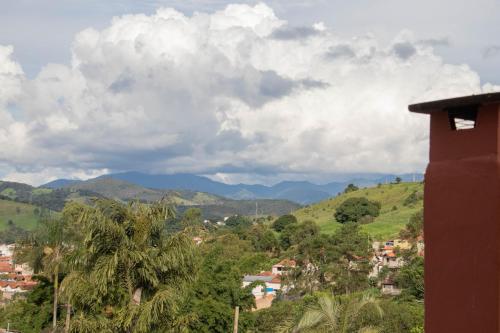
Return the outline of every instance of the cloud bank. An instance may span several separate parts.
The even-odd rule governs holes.
[[[232,182],[252,174],[261,176],[298,175],[302,177],[357,172],[405,172],[422,171],[427,161],[428,119],[407,113],[409,103],[500,89],[491,85],[480,86],[480,77],[467,66],[447,64],[432,51],[435,44],[415,39],[409,31],[403,31],[389,43],[381,44],[373,34],[344,38],[335,34],[335,30],[319,23],[309,27],[295,27],[278,18],[270,7],[260,4],[255,6],[231,5],[215,13],[198,13],[188,16],[169,8],[161,8],[153,15],[130,15],[114,18],[108,27],[100,31],[90,28],[76,35],[73,43],[71,65],[47,64],[32,81],[25,76],[20,65],[14,61],[12,47],[0,45],[0,171],[7,178],[38,183],[57,177],[88,177],[112,171],[133,170],[160,173],[189,172],[219,176]]]

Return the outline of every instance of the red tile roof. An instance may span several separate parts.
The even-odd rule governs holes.
[[[0,262],[0,272],[14,272],[14,269],[12,264],[4,262]]]
[[[275,276],[271,281],[271,283],[281,283],[281,279],[280,276]]]
[[[278,263],[273,266],[296,267],[296,261],[292,259],[283,259]]]

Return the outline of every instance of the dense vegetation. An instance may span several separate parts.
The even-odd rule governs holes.
[[[148,205],[137,202],[127,204],[102,198],[91,205],[73,202],[68,204],[60,215],[44,216],[35,230],[18,245],[17,260],[30,263],[42,281],[26,299],[16,300],[0,311],[0,328],[10,323],[12,329],[35,333],[53,328],[68,332],[228,332],[232,330],[235,306],[240,308],[239,332],[344,332],[373,331],[388,332],[419,332],[423,321],[423,266],[414,249],[407,251],[404,259],[409,263],[396,277],[405,290],[400,297],[382,296],[376,287],[378,278],[369,278],[373,253],[372,240],[359,223],[346,223],[326,235],[314,221],[298,221],[282,216],[279,228],[271,228],[273,221],[236,216],[227,219],[225,227],[203,223],[201,211],[193,207],[180,215],[166,201]],[[271,307],[254,312],[255,302],[251,292],[258,283],[242,288],[242,276],[270,269],[273,264],[285,258],[293,258],[298,264],[282,277],[291,290],[278,294]],[[417,215],[407,228],[407,234],[421,233]],[[203,239],[197,246],[194,238]]]

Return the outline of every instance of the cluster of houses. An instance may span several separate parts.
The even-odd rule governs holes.
[[[289,287],[282,283],[282,277],[288,271],[296,267],[296,261],[291,259],[285,259],[272,266],[272,270],[260,272],[259,274],[253,275],[245,275],[243,278],[243,287],[246,287],[255,282],[260,282],[260,284],[253,288],[252,291],[256,301],[256,310],[270,307],[274,298],[275,298],[278,292],[286,292]]]
[[[375,254],[372,260],[373,265],[373,269],[369,276],[377,278],[384,267],[389,268],[389,274],[381,281],[380,285],[382,293],[388,295],[399,295],[402,290],[398,287],[393,278],[395,272],[403,266],[404,262],[399,253],[399,251],[409,250],[412,246],[407,240],[396,239],[394,240],[390,240],[382,243],[378,242],[373,242],[373,247]],[[424,255],[424,241],[423,236],[419,236],[416,243],[417,249],[417,255],[423,257]]]
[[[399,295],[401,290],[394,281],[393,277],[398,269],[399,269],[405,264],[399,252],[411,249],[412,244],[406,240],[397,239],[384,242],[373,242],[374,254],[372,259],[373,269],[369,276],[377,279],[384,268],[389,270],[388,274],[380,283],[381,293],[388,295]],[[285,293],[291,288],[283,283],[282,284],[283,277],[288,271],[296,267],[296,262],[292,259],[285,259],[272,266],[272,271],[263,271],[255,275],[245,275],[243,278],[243,287],[246,287],[255,282],[261,282],[251,290],[255,298],[257,310],[270,307],[272,302],[276,297],[278,292]],[[417,248],[417,255],[424,257],[424,241],[421,235],[417,240],[416,246]]]
[[[37,282],[32,280],[33,271],[31,269],[27,264],[16,264],[13,257],[14,248],[14,244],[0,244],[0,305],[4,304],[11,300],[17,296],[21,296],[25,293],[33,289],[37,284]]]

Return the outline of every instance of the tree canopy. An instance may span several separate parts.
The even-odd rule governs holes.
[[[362,197],[352,197],[354,198],[349,198],[344,201],[340,205],[336,210],[334,216],[338,223],[358,222],[362,217],[366,216],[377,217],[380,212],[381,204],[375,201],[371,201],[366,198]]]
[[[286,226],[297,223],[297,219],[294,215],[288,214],[289,215],[284,215],[279,217],[273,224],[272,227],[275,231],[280,232],[284,230]]]

